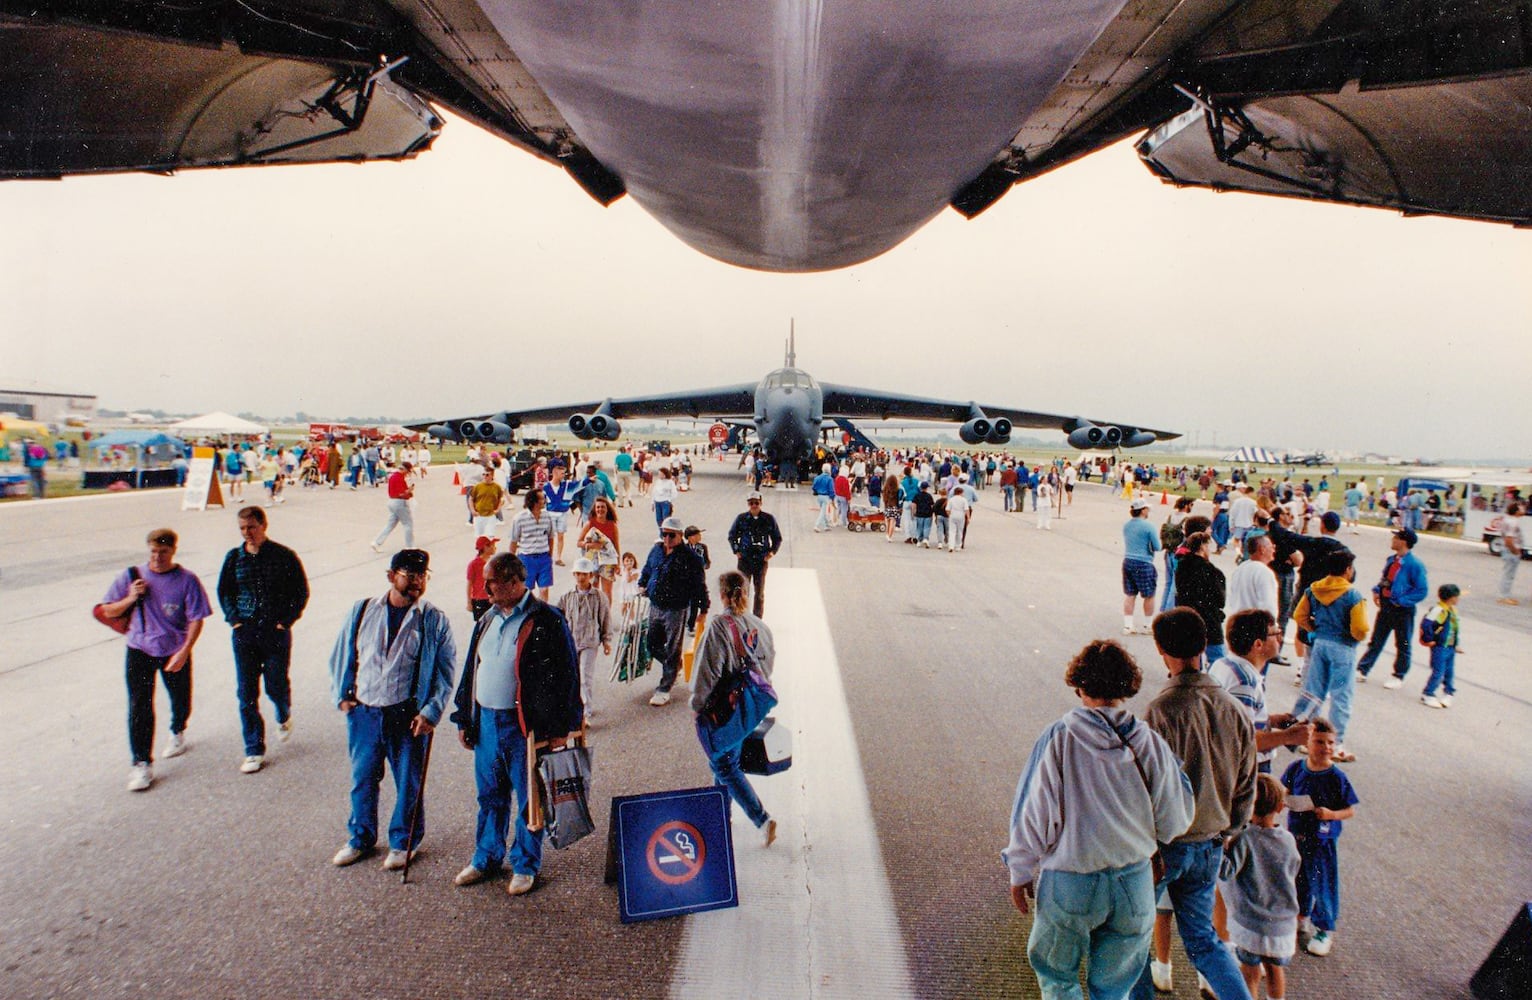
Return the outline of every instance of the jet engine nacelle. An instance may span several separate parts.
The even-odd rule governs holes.
[[[457,442],[460,438],[458,432],[451,426],[447,424],[435,424],[428,427],[427,432],[430,437]]]
[[[620,422],[608,415],[599,413],[591,416],[587,419],[587,427],[592,437],[608,441],[616,441],[621,433]]]
[[[985,442],[992,445],[1001,445],[1009,442],[1012,430],[1012,422],[1004,417],[994,419],[990,433],[985,437]]]
[[[1101,426],[1085,423],[1069,433],[1067,440],[1072,447],[1082,450],[1101,448],[1116,448],[1122,446],[1124,437],[1122,430],[1115,426]],[[1150,440],[1155,440],[1151,434]]]
[[[1121,445],[1126,448],[1135,448],[1154,443],[1157,439],[1156,435],[1152,433],[1130,428],[1124,430]]]
[[[591,440],[596,436],[596,432],[590,427],[594,415],[578,414],[571,415],[568,421],[568,427],[571,433],[581,440]]]
[[[457,427],[458,434],[462,439],[472,441],[485,441],[499,443],[509,443],[513,436],[513,429],[502,421],[487,420],[464,420]]]
[[[967,444],[977,444],[985,442],[991,435],[994,428],[991,421],[983,417],[978,417],[968,421],[959,427],[959,435],[962,441]]]

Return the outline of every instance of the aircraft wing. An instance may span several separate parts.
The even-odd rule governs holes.
[[[1146,167],[1169,182],[1532,225],[1532,54],[1526,0],[1071,0],[1067,3],[888,4],[843,0],[798,5],[632,0],[598,5],[507,0],[117,0],[0,0],[0,180],[105,172],[409,158],[429,148],[450,112],[563,169],[602,205],[629,193],[675,235],[703,253],[746,268],[801,272],[852,266],[891,249],[948,207],[973,217],[1017,184],[1131,136]]]
[[[971,401],[955,401],[898,394],[821,382],[824,393],[824,418],[874,418],[882,420],[897,418],[942,421],[965,424],[976,419],[993,421],[1003,418],[1016,427],[1059,430],[1067,434],[1095,429],[1118,429],[1121,444],[1133,446],[1180,437],[1180,432],[1140,427],[1135,424],[981,404]],[[1092,440],[1086,443],[1092,447],[1120,442]]]
[[[502,410],[498,412],[406,425],[412,430],[429,432],[435,436],[463,440],[491,440],[503,443],[510,440],[512,430],[524,424],[570,423],[570,430],[581,436],[586,423],[577,431],[572,418],[581,417],[595,429],[590,436],[614,439],[620,435],[620,420],[652,418],[713,419],[752,422],[756,382],[655,395],[614,398],[536,408]],[[591,421],[596,415],[605,418],[604,424]]]

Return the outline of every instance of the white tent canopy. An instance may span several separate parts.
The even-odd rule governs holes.
[[[168,430],[184,436],[206,435],[210,434],[255,435],[267,433],[266,427],[221,411],[211,413],[170,424]]]
[[[1224,461],[1240,464],[1283,464],[1280,456],[1266,449],[1257,447],[1245,447],[1225,457]]]

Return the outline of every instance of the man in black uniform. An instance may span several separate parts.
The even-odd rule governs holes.
[[[781,548],[782,536],[774,516],[762,510],[762,494],[756,490],[747,495],[747,511],[737,516],[728,534],[729,546],[737,557],[737,568],[751,583],[753,594],[753,615],[763,617],[765,579],[769,562]]]

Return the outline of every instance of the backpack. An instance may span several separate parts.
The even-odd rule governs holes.
[[[1175,551],[1181,544],[1185,537],[1184,529],[1182,523],[1174,523],[1168,516],[1166,520],[1159,529],[1159,536],[1162,547],[1169,551]]]

